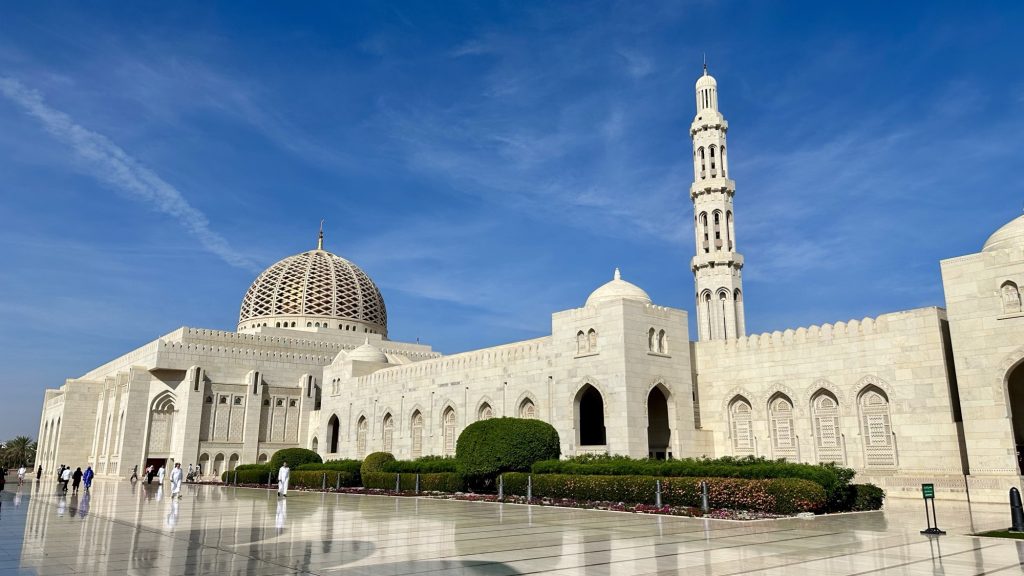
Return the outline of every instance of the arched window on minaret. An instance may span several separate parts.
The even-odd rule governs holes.
[[[722,176],[723,178],[727,178],[727,172],[728,168],[727,164],[726,147],[722,145],[719,151]]]
[[[722,338],[728,339],[730,337],[729,320],[731,315],[730,312],[729,293],[725,290],[719,291],[719,306],[722,334]]]
[[[714,334],[712,320],[713,316],[712,297],[710,291],[705,291],[702,296],[702,304],[704,311],[703,329],[707,335],[707,339],[714,339]]]
[[[734,318],[736,329],[736,336],[739,337],[745,335],[745,323],[743,305],[742,294],[741,290],[737,288],[734,292],[733,296],[734,314]]]
[[[700,178],[705,180],[706,176],[706,166],[705,151],[703,147],[699,147],[698,152],[700,164]]]
[[[708,217],[706,212],[702,212],[700,216],[700,222],[702,237],[702,246],[700,246],[706,254],[710,252],[709,236],[708,221]]]
[[[714,245],[715,251],[720,251],[722,247],[722,213],[716,210],[713,214],[714,234]]]
[[[726,215],[726,248],[729,252],[734,250],[733,241],[733,225],[732,212],[727,210]]]
[[[709,146],[710,170],[710,174],[712,178],[717,177],[716,159],[715,155],[716,149],[715,145]]]

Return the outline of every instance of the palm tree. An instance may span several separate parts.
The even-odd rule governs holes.
[[[35,461],[36,442],[26,436],[18,436],[5,443],[2,458],[6,464],[12,467],[31,464]]]

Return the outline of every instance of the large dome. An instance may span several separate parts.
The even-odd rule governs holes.
[[[991,251],[1009,248],[1017,246],[1024,246],[1024,216],[1019,216],[1003,226],[990,236],[983,246],[983,251]]]
[[[377,286],[359,267],[341,257],[319,248],[280,260],[261,273],[250,286],[241,304],[238,328],[240,332],[263,327],[285,327],[299,329],[327,328],[387,335],[387,315],[384,301]]]
[[[622,280],[619,269],[615,268],[612,281],[606,283],[591,293],[584,306],[590,306],[605,302],[617,300],[636,300],[649,304],[653,302],[645,291],[639,287],[629,282]]]

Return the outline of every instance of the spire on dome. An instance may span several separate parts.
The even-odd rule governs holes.
[[[320,223],[320,227],[318,237],[317,250],[323,250],[323,229],[324,219],[322,219]]]
[[[706,76],[708,75],[708,70],[706,56],[706,52],[704,52],[703,57],[703,75]]]
[[[615,280],[620,280],[621,276],[620,271],[618,267],[616,267],[614,271],[613,278]]]

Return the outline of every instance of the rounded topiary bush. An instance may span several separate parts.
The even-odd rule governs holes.
[[[322,463],[322,458],[314,451],[303,448],[287,448],[275,452],[270,461],[270,468],[275,472],[279,469],[284,462],[288,463],[290,469],[294,469],[301,465],[311,463]]]
[[[394,457],[390,452],[375,452],[366,456],[363,460],[360,469],[360,475],[365,478],[367,474],[372,474],[378,472],[383,472],[386,464],[396,461]]]
[[[459,472],[474,484],[485,483],[504,472],[528,471],[536,461],[560,458],[560,443],[557,431],[549,424],[540,420],[511,418],[493,418],[472,423],[463,430],[458,439],[456,449],[456,459]]]

